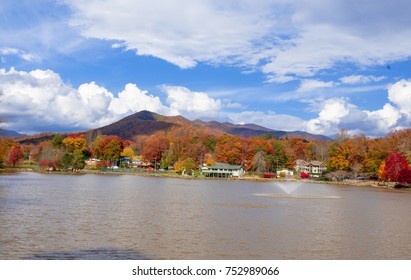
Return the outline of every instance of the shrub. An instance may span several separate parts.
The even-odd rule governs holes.
[[[301,179],[306,179],[310,178],[310,175],[307,173],[303,172],[302,171],[300,175]]]

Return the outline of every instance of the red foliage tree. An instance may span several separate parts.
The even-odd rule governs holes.
[[[398,182],[402,185],[407,185],[411,184],[411,169],[407,168],[406,169],[402,169],[399,173]]]
[[[385,160],[385,173],[388,179],[395,182],[399,182],[399,178],[401,170],[405,169],[409,169],[409,168],[408,164],[404,158],[401,154],[394,153],[389,155],[388,155],[386,159]]]
[[[9,164],[15,166],[18,161],[22,159],[24,155],[22,149],[18,146],[13,146],[10,151],[8,155],[7,162],[6,160],[7,164]]]

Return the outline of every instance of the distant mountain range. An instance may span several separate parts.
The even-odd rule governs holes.
[[[13,137],[25,136],[25,134],[22,134],[12,130],[1,129],[0,127],[0,138]]]
[[[159,132],[163,132],[173,136],[189,135],[193,135],[201,133],[207,133],[215,135],[220,135],[227,134],[236,135],[245,138],[256,137],[264,135],[280,139],[300,137],[309,140],[331,140],[327,136],[312,134],[301,131],[296,131],[290,132],[271,129],[254,124],[245,124],[243,125],[226,122],[221,123],[216,121],[211,121],[207,122],[199,120],[191,121],[181,116],[163,116],[159,114],[147,111],[140,111],[109,125],[87,131],[79,132],[87,135],[88,141],[93,141],[97,135],[115,135],[127,140],[135,140],[136,136],[150,135]],[[5,137],[16,137],[20,143],[31,143],[36,144],[42,141],[51,140],[56,133],[42,133],[35,135],[25,136],[21,135],[7,136]],[[65,137],[70,133],[60,133]]]
[[[199,120],[191,121],[181,116],[173,116],[169,117],[160,115],[149,111],[141,111],[125,118],[114,123],[94,130],[99,132],[104,135],[117,135],[124,139],[132,140],[135,135],[149,135],[159,131],[178,131],[180,135],[182,131],[200,131],[218,135],[229,134],[235,135],[246,138],[254,137],[264,135],[270,135],[278,139],[300,137],[309,140],[331,140],[327,136],[312,134],[306,132],[298,131],[289,132],[285,131],[269,129],[255,124],[246,124],[242,125],[226,122],[222,123],[215,121],[206,122]]]

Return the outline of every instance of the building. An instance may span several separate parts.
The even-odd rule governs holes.
[[[301,173],[304,172],[309,174],[313,176],[320,175],[327,170],[326,166],[323,162],[319,161],[313,161],[307,162],[303,160],[296,160],[295,169],[297,173]]]
[[[232,165],[225,163],[218,163],[214,165],[202,167],[202,174],[207,177],[216,178],[217,178],[241,177],[244,172],[242,166],[238,165]]]
[[[281,177],[289,179],[290,178],[294,175],[293,171],[291,171],[287,169],[283,169],[281,170],[277,170],[276,173],[277,178],[281,178]]]

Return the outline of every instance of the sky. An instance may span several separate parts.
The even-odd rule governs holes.
[[[395,129],[411,127],[411,2],[407,0],[257,0],[172,0],[103,0],[2,0],[0,9],[0,127],[25,133],[78,131],[104,126],[141,110],[147,110],[166,115],[181,115],[189,119],[227,121],[238,124],[253,123],[273,129],[292,131],[297,130],[332,136],[344,127],[352,135],[363,133],[370,137],[380,137]]]

